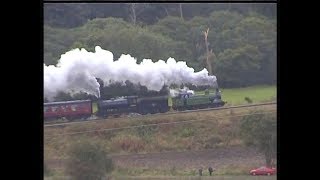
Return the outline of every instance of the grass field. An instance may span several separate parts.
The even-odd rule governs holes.
[[[252,102],[252,103],[256,103],[268,101],[276,100],[277,95],[277,91],[276,86],[270,86],[265,85],[261,86],[255,86],[243,88],[225,89],[221,89],[222,93],[222,98],[230,105],[246,104],[245,97],[251,98]],[[197,94],[204,94],[204,91],[197,91],[199,92],[194,92]],[[214,93],[212,89],[209,94]]]

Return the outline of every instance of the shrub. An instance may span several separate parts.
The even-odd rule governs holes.
[[[69,176],[73,179],[80,180],[99,180],[106,175],[106,173],[113,171],[113,164],[112,159],[108,158],[107,154],[100,144],[87,140],[82,141],[75,142],[69,147],[68,152],[69,158],[67,162],[66,171]]]
[[[186,127],[188,128],[185,128],[182,130],[180,135],[182,136],[180,137],[187,137],[194,136],[195,132],[196,131],[192,128],[190,127]]]
[[[257,112],[252,112],[253,114],[246,116],[241,119],[240,132],[240,134],[246,145],[253,145],[259,148],[262,153],[264,153],[266,162],[266,166],[271,166],[275,164],[271,164],[276,160],[277,136],[277,118],[275,113],[273,114],[261,114],[263,113],[259,114],[258,115],[259,111],[255,111]]]
[[[244,98],[246,102],[251,103],[253,102],[251,98],[247,97]]]
[[[145,144],[143,140],[139,137],[133,135],[129,136],[124,135],[120,135],[111,139],[112,144],[111,147],[115,148],[116,151],[121,150],[128,152],[140,152],[145,149]]]

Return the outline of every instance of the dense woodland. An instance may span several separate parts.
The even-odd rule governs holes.
[[[277,23],[276,4],[270,3],[189,3],[116,3],[102,4],[84,3],[78,4],[64,3],[44,4],[44,64],[49,65],[56,65],[61,55],[74,48],[85,48],[90,51],[94,51],[94,47],[98,45],[114,54],[115,59],[119,58],[121,54],[129,54],[137,59],[139,63],[144,57],[156,61],[160,59],[166,60],[170,57],[187,62],[188,66],[192,67],[197,71],[207,68],[206,58],[209,57],[213,74],[217,76],[220,86],[225,88],[236,87],[242,87],[260,84],[276,84],[277,44]],[[205,33],[208,29],[207,46],[205,42]],[[128,92],[121,94],[126,96]],[[110,92],[110,89],[104,91]]]

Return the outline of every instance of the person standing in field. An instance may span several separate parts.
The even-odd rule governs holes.
[[[208,169],[210,176],[212,176],[213,169],[214,168],[210,167]]]
[[[197,171],[199,172],[199,176],[202,176],[202,168],[201,168]]]

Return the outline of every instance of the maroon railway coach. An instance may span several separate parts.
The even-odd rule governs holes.
[[[48,103],[44,103],[44,119],[53,119],[60,118],[64,117],[69,119],[72,118],[86,118],[91,116],[92,112],[92,102],[89,100],[78,100],[76,101],[54,102]]]

